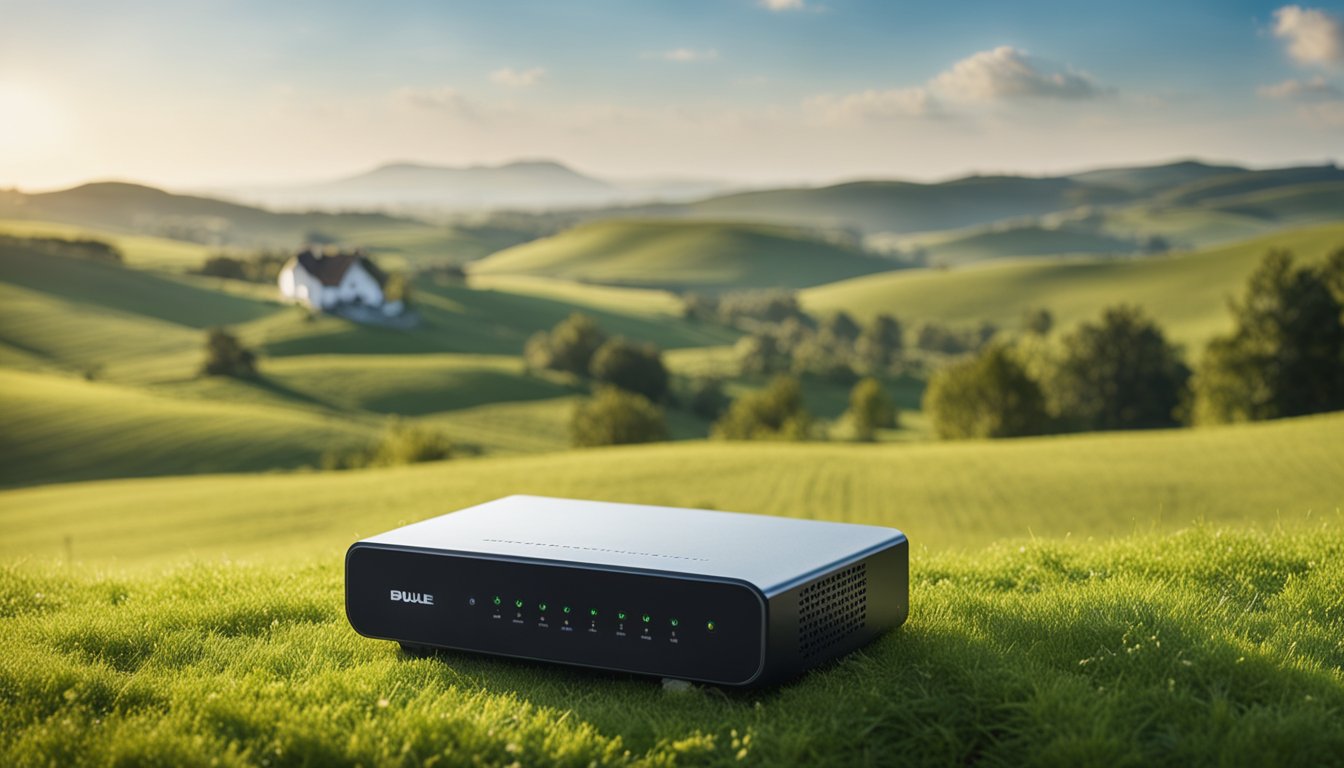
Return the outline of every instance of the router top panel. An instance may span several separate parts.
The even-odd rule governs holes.
[[[700,510],[514,495],[409,525],[363,540],[368,543],[423,549],[448,550],[494,556],[575,562],[601,566],[675,572],[742,580],[754,585],[767,595],[789,588],[846,559],[854,558],[905,539],[903,532],[890,528]]]

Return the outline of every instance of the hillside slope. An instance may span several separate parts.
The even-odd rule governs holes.
[[[938,549],[973,547],[1005,537],[1095,535],[1182,528],[1200,519],[1219,524],[1255,522],[1288,526],[1337,517],[1344,504],[1344,444],[1336,438],[1344,428],[1344,413],[1300,419],[1227,428],[1085,435],[1018,440],[886,445],[691,442],[577,451],[518,457],[455,460],[431,465],[339,473],[245,475],[87,483],[0,492],[0,557],[56,555],[68,536],[79,558],[141,560],[163,553],[291,557],[306,552],[337,552],[358,536],[515,492],[720,509],[896,526],[906,531],[917,546]]]
[[[0,568],[0,630],[8,645],[0,660],[0,762],[11,765],[59,764],[510,765],[1022,765],[1027,764],[1204,766],[1329,765],[1344,755],[1344,651],[1344,538],[1334,526],[1303,535],[1198,530],[1175,536],[1139,536],[1112,543],[1025,541],[964,557],[915,555],[911,564],[910,621],[861,651],[777,688],[732,693],[700,686],[673,692],[648,679],[454,653],[415,659],[389,643],[357,636],[343,617],[339,548],[320,559],[261,567],[244,563],[194,564],[135,576],[71,566]]]
[[[1129,259],[1028,260],[987,264],[958,270],[909,270],[859,278],[803,291],[801,297],[806,309],[823,314],[843,310],[862,318],[885,312],[909,321],[932,320],[961,324],[984,320],[1015,328],[1026,308],[1045,307],[1053,313],[1058,328],[1097,316],[1104,306],[1124,302],[1140,305],[1163,325],[1166,332],[1181,343],[1198,344],[1231,326],[1226,300],[1242,291],[1245,280],[1270,248],[1288,248],[1302,260],[1315,261],[1344,245],[1344,224],[1332,224],[1277,233],[1190,253]]]
[[[712,290],[741,288],[802,287],[890,269],[895,265],[851,248],[814,239],[802,231],[784,227],[750,224],[661,221],[615,220],[584,224],[548,238],[504,250],[471,265],[472,275],[523,274],[615,285]]]

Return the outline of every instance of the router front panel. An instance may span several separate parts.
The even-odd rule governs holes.
[[[444,551],[419,551],[361,542],[347,553],[347,613],[354,628],[365,636],[412,644],[478,651],[668,677],[735,685],[751,682],[764,667],[766,604],[758,591],[739,582],[480,557]]]

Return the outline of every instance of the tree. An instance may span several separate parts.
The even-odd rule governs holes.
[[[715,378],[700,378],[693,383],[689,396],[689,407],[691,412],[703,419],[710,421],[717,420],[730,403],[728,396],[724,393],[721,380]]]
[[[593,355],[606,340],[606,335],[592,319],[580,313],[573,313],[549,332],[541,331],[529,338],[524,349],[524,358],[530,368],[559,370],[582,376],[588,375]]]
[[[1344,408],[1344,325],[1339,287],[1344,281],[1344,256],[1332,255],[1322,267],[1295,267],[1290,252],[1279,250],[1269,252],[1249,279],[1243,299],[1231,303],[1235,324],[1232,334],[1216,338],[1208,345],[1195,380],[1195,416],[1197,422],[1225,422],[1281,418]]]
[[[723,417],[713,427],[712,436],[723,439],[748,440],[805,440],[810,435],[812,419],[802,401],[801,388],[797,379],[787,376],[778,376],[765,389],[744,395],[735,400]]]
[[[851,390],[846,418],[852,427],[855,439],[866,442],[873,440],[876,430],[880,428],[893,428],[897,426],[897,411],[895,405],[878,380],[872,377],[868,377],[859,381]]]
[[[664,411],[641,395],[624,391],[616,387],[600,386],[592,396],[579,403],[573,414],[570,425],[571,444],[578,447],[654,442],[665,440],[669,437]]]
[[[1046,383],[1052,409],[1065,425],[1077,430],[1105,430],[1166,427],[1178,425],[1177,411],[1184,401],[1190,373],[1177,348],[1166,340],[1161,330],[1138,307],[1122,305],[1105,309],[1099,323],[1085,323],[1063,338],[1061,357]]]
[[[1022,324],[1025,331],[1038,336],[1047,336],[1054,327],[1054,319],[1052,314],[1047,308],[1033,308],[1026,310],[1023,314]]]
[[[750,334],[739,339],[734,348],[740,371],[745,374],[768,374],[787,370],[791,361],[789,355],[784,351],[774,335],[759,332]]]
[[[889,315],[882,314],[877,316],[870,324],[863,328],[855,344],[855,352],[860,363],[868,372],[879,373],[888,370],[898,360],[903,348],[903,333],[901,325],[896,319]]]
[[[206,358],[201,370],[203,374],[211,376],[228,376],[236,378],[251,378],[257,375],[256,356],[254,352],[244,347],[236,337],[223,328],[215,327],[208,330],[206,342]]]
[[[824,324],[824,331],[827,337],[833,341],[849,345],[857,339],[862,329],[849,314],[843,311],[839,311],[829,317]]]
[[[594,381],[618,387],[627,391],[642,395],[653,402],[661,402],[667,395],[669,383],[669,374],[663,362],[661,352],[655,344],[636,344],[621,338],[607,340],[593,355],[589,371]]]
[[[931,378],[923,400],[924,411],[929,414],[936,434],[942,438],[1011,437],[1043,433],[1048,425],[1044,397],[1038,383],[1029,376],[1006,345],[997,343],[990,345],[973,358],[956,362],[939,370]]]

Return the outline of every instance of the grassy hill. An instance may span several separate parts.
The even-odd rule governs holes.
[[[226,404],[170,398],[112,384],[0,369],[0,396],[6,404],[0,412],[0,485],[31,484],[102,478],[226,471],[255,471],[317,465],[324,450],[359,447],[372,440],[376,427],[365,422],[274,406]]]
[[[977,262],[1018,257],[1078,255],[1090,254],[1129,255],[1141,251],[1142,243],[1074,226],[1043,226],[1035,223],[1007,225],[918,235],[896,240],[897,247],[906,252],[918,253],[924,263],[934,267],[961,266]]]
[[[1243,173],[1247,170],[1238,166],[1209,164],[1193,160],[1187,160],[1152,166],[1127,166],[1099,169],[1073,174],[1069,178],[1079,182],[1115,188],[1137,195],[1148,195],[1211,178]]]
[[[1344,503],[1338,478],[1344,475],[1344,413],[1326,416],[1227,428],[1073,436],[990,442],[923,443],[903,445],[678,443],[512,457],[454,460],[440,464],[353,472],[169,478],[72,484],[0,492],[0,557],[56,555],[68,536],[79,558],[142,561],[170,551],[184,556],[291,556],[309,552],[335,552],[355,537],[512,492],[713,508],[898,526],[919,545],[938,550],[979,546],[1006,537],[1108,536],[1139,531],[1169,531],[1202,520],[1219,525],[1255,522],[1293,527],[1312,520],[1335,519]]]
[[[1129,259],[1029,260],[981,265],[959,270],[913,270],[863,277],[803,291],[802,300],[808,310],[823,313],[844,310],[861,317],[887,312],[909,321],[930,320],[957,323],[987,320],[1014,328],[1027,308],[1044,307],[1053,312],[1058,326],[1066,327],[1099,314],[1101,307],[1119,302],[1138,303],[1160,322],[1170,337],[1194,345],[1231,326],[1225,301],[1241,292],[1244,281],[1269,248],[1288,248],[1303,259],[1316,260],[1344,245],[1344,224],[1333,224],[1283,232],[1190,253]]]
[[[449,653],[423,659],[404,655],[392,644],[358,637],[344,619],[339,549],[323,558],[268,566],[238,563],[184,565],[139,575],[80,568],[25,565],[0,569],[0,629],[9,644],[0,661],[0,759],[7,764],[448,765],[857,765],[862,764],[1327,765],[1343,754],[1344,662],[1344,535],[1330,526],[1307,535],[1263,534],[1201,529],[1174,536],[1138,536],[1111,543],[1024,542],[966,556],[916,555],[911,568],[911,620],[865,649],[781,687],[756,691],[665,690],[654,680]]]
[[[581,282],[642,287],[689,288],[712,291],[747,288],[809,286],[893,268],[893,264],[848,247],[815,239],[801,230],[777,226],[729,223],[616,220],[583,224],[551,237],[504,250],[471,265],[471,275],[515,274],[561,278]]]

